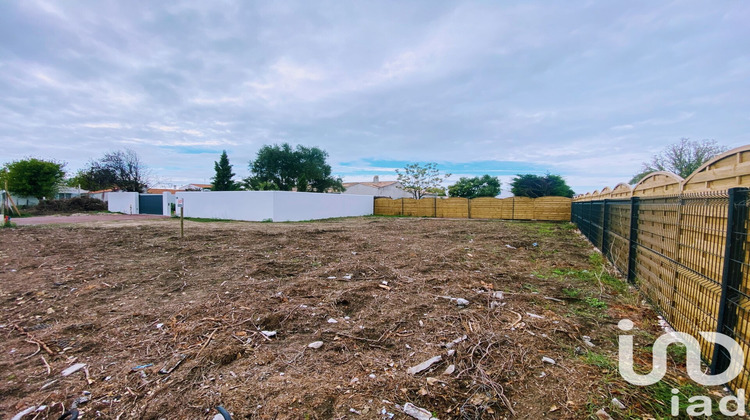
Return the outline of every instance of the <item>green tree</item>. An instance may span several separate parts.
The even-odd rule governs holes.
[[[629,184],[636,184],[651,172],[660,171],[667,171],[678,175],[683,178],[686,178],[705,163],[720,154],[728,150],[728,148],[719,144],[714,140],[691,141],[687,138],[682,138],[679,142],[669,145],[661,152],[653,156],[650,162],[644,162],[641,172],[637,174],[630,180]]]
[[[69,182],[80,186],[84,189],[91,191],[113,188],[124,191],[140,192],[148,188],[149,171],[136,152],[130,149],[108,152],[98,161],[90,161],[88,167],[78,172]]]
[[[85,190],[94,191],[111,188],[115,183],[115,176],[113,172],[101,168],[98,163],[90,163],[88,168],[77,171],[74,176],[66,180],[66,185],[74,188],[79,187]]]
[[[448,191],[451,197],[477,198],[478,197],[494,197],[500,194],[501,190],[501,181],[496,177],[492,177],[489,175],[484,175],[481,177],[476,177],[470,178],[462,177],[453,185],[448,188]]]
[[[232,166],[229,161],[226,151],[224,150],[221,155],[219,161],[214,163],[215,175],[212,179],[212,191],[232,191],[237,189],[237,186],[233,178],[235,174],[232,171]]]
[[[65,164],[53,161],[49,161],[33,158],[29,158],[5,164],[0,179],[3,189],[6,181],[10,192],[20,196],[30,196],[39,199],[45,198],[52,199],[63,182],[65,175],[64,169]]]
[[[572,198],[574,194],[573,190],[570,188],[562,177],[558,175],[548,174],[541,176],[532,174],[518,175],[511,180],[511,191],[515,196],[536,198],[547,196],[559,196]]]
[[[440,197],[445,197],[446,195],[446,189],[443,187],[434,187],[432,188],[427,188],[425,192],[426,192],[426,194],[434,195]]]
[[[422,165],[416,163],[406,165],[403,170],[396,169],[397,179],[401,184],[403,189],[411,194],[415,199],[419,199],[432,190],[436,188],[441,188],[441,182],[452,174],[441,175],[436,163],[429,163]]]
[[[331,167],[327,163],[328,153],[316,147],[309,148],[299,145],[293,149],[287,142],[280,145],[265,145],[259,150],[255,160],[251,162],[249,166],[252,175],[245,180],[246,188],[252,190],[271,190],[290,191],[295,190],[305,192],[325,192],[330,191],[339,192],[344,190],[341,178],[333,177]]]

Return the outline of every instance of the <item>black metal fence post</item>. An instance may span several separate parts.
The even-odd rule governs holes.
[[[640,204],[640,197],[631,197],[631,204],[630,230],[629,243],[628,266],[627,278],[629,283],[635,283],[636,274],[635,276],[637,254],[638,236],[638,216]]]
[[[603,256],[606,261],[608,253],[607,233],[609,218],[609,200],[604,198],[602,208],[603,213],[602,220],[602,226],[601,251]]]
[[[745,248],[747,229],[748,208],[747,204],[748,188],[730,188],[728,194],[727,227],[722,276],[722,288],[718,314],[717,331],[734,338],[734,332],[738,319],[737,311],[741,294],[739,290],[742,280],[742,268],[745,257]],[[730,359],[727,350],[721,346],[715,344],[711,361],[711,373],[716,374],[725,371],[729,365]]]

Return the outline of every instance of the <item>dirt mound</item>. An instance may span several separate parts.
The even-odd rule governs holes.
[[[35,215],[44,215],[65,213],[65,214],[82,212],[101,211],[108,211],[107,204],[101,200],[83,196],[85,197],[74,197],[69,199],[51,200],[45,200],[41,201],[35,206],[29,209],[28,212]]]

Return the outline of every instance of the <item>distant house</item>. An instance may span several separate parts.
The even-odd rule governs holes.
[[[148,194],[161,194],[167,192],[174,194],[178,192],[193,191],[211,191],[212,185],[210,184],[189,184],[178,187],[177,185],[173,185],[173,188],[159,188],[161,187],[154,188],[150,188],[145,192]]]
[[[55,195],[52,199],[68,199],[88,194],[88,190],[64,186],[66,187],[60,187]],[[17,206],[22,207],[28,207],[37,205],[39,202],[38,198],[26,196],[18,196],[11,193],[10,197]],[[2,192],[3,196],[6,192]]]
[[[145,192],[148,194],[162,194],[165,192],[170,192],[168,193],[175,194],[176,192],[187,191],[183,189],[171,188],[150,188]]]
[[[115,191],[112,189],[105,189],[103,190],[89,191],[86,195],[91,198],[98,199],[105,202],[108,202],[108,195],[109,193]]]
[[[402,189],[402,184],[397,181],[380,181],[378,176],[375,175],[372,182],[347,182],[342,184],[345,188],[344,194],[349,194],[370,195],[380,197],[389,197],[394,199],[401,198],[411,198],[412,194]]]
[[[72,187],[61,187],[56,194],[55,199],[69,199],[75,197],[79,197],[88,193],[88,191],[80,188]]]
[[[212,184],[188,184],[181,187],[180,186],[180,190],[185,191],[211,191],[212,187]]]

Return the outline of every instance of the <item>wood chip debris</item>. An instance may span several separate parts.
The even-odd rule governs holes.
[[[430,411],[416,406],[411,403],[407,403],[403,405],[402,411],[407,415],[418,420],[437,420],[437,418],[433,417]]]
[[[437,355],[419,364],[408,369],[406,373],[414,375],[421,372],[429,368],[434,364],[440,362],[443,356]]]
[[[87,365],[84,363],[77,363],[73,365],[62,371],[61,375],[64,377],[68,376],[84,368]]]

